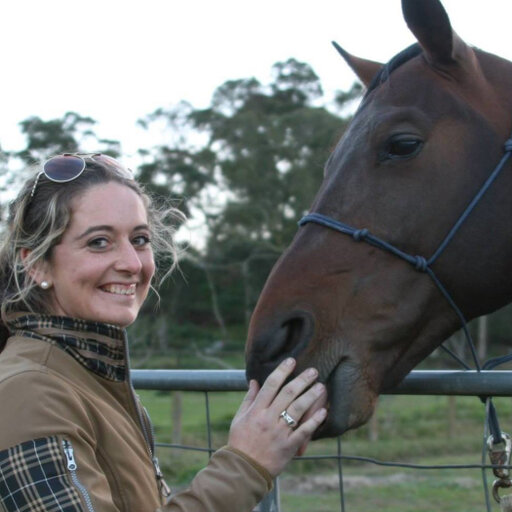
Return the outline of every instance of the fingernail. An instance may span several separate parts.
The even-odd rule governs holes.
[[[285,365],[288,366],[292,366],[295,362],[294,358],[287,358],[284,362]]]
[[[306,373],[308,377],[315,377],[318,373],[316,369],[314,368],[309,368]]]
[[[323,408],[318,411],[317,412],[316,414],[319,420],[321,420],[321,421],[326,418],[327,414],[327,409],[325,408]]]
[[[315,394],[320,395],[324,392],[325,386],[321,383],[316,383],[312,388]]]

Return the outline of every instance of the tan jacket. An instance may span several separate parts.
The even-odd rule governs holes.
[[[152,455],[151,426],[130,384],[125,334],[123,330],[99,324],[72,321],[68,319],[30,315],[17,315],[10,326],[14,332],[0,356],[0,511],[24,510],[29,511],[57,510],[56,502],[67,511],[104,512],[207,512],[250,512],[272,485],[265,470],[239,452],[224,448],[214,454],[206,468],[197,475],[189,489],[176,495],[166,504],[165,485]]]

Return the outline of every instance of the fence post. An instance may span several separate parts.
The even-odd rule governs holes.
[[[268,493],[260,503],[257,508],[255,512],[280,512],[279,484],[277,477],[274,481],[274,485],[272,490]]]

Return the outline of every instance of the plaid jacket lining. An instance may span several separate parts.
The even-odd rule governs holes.
[[[6,512],[85,512],[78,491],[71,483],[62,449],[56,436],[52,436],[25,442],[0,452],[0,509]]]
[[[74,358],[83,366],[97,375],[112,381],[121,382],[125,380],[127,371],[124,351],[125,337],[124,330],[112,325],[59,316],[30,314],[18,315],[8,320],[8,327],[11,332],[23,337],[42,340],[58,346]],[[101,340],[96,339],[101,336]]]

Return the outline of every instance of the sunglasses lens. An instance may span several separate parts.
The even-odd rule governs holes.
[[[43,170],[47,178],[55,182],[65,182],[70,181],[78,177],[82,173],[85,168],[85,161],[81,157],[73,155],[63,155],[61,156],[57,156],[50,159],[44,164]]]

